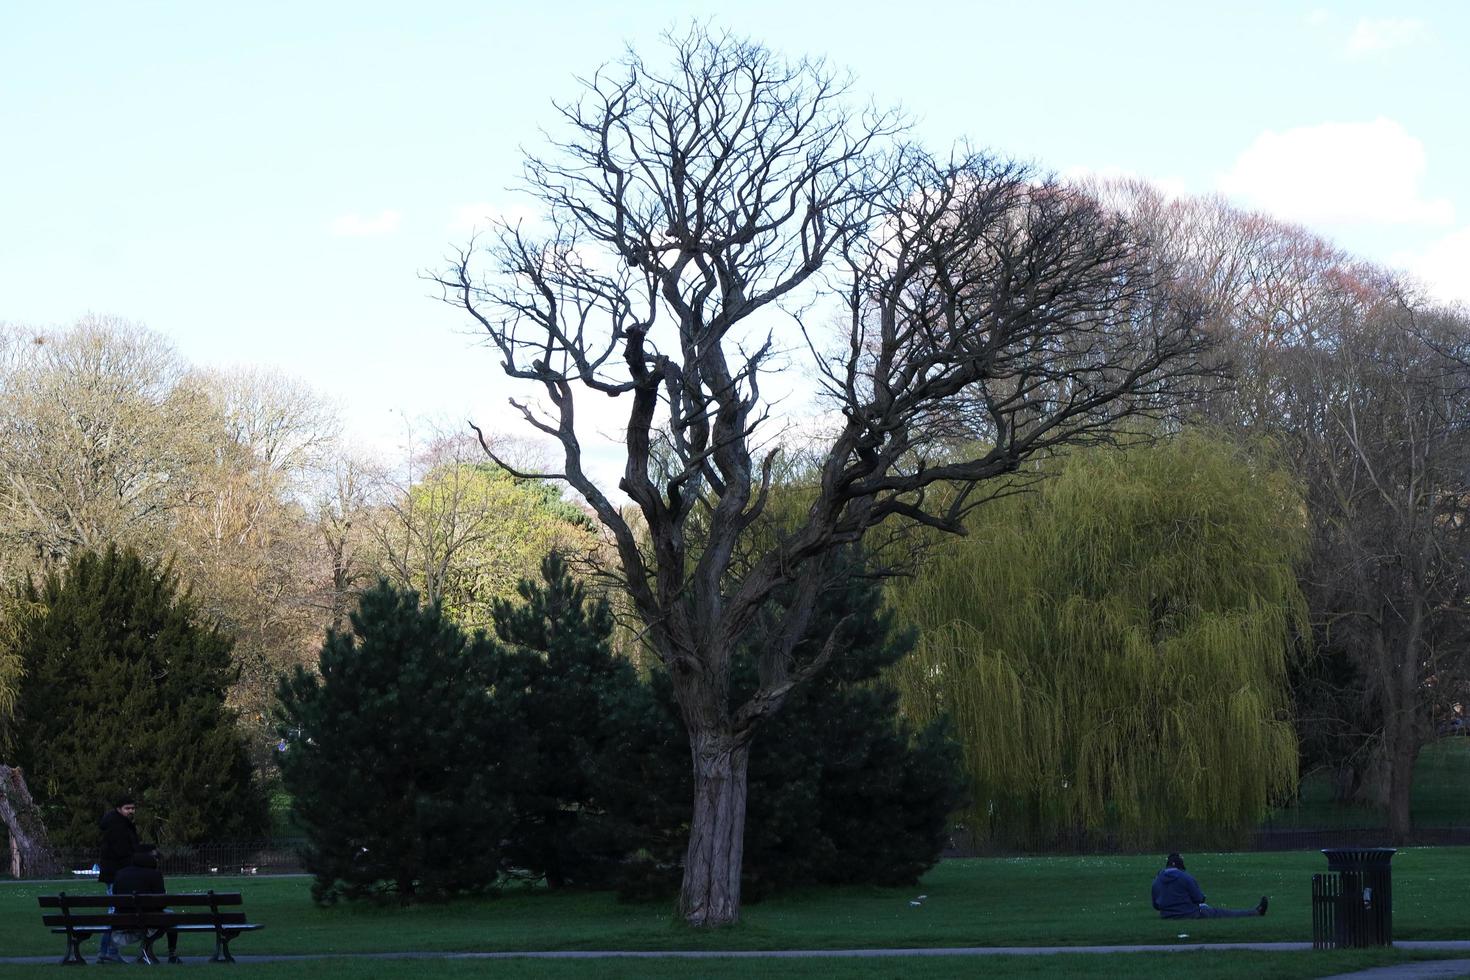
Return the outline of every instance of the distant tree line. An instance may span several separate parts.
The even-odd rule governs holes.
[[[441,436],[409,443],[401,461],[370,458],[343,443],[334,411],[305,384],[264,370],[211,371],[191,367],[157,334],[118,318],[88,317],[61,331],[0,325],[0,762],[20,765],[59,845],[92,845],[97,818],[119,787],[139,795],[157,840],[167,844],[265,834],[258,801],[275,774],[272,710],[279,674],[311,661],[325,629],[343,622],[358,593],[380,577],[433,593],[468,623],[486,623],[494,599],[509,596],[552,546],[580,555],[599,545],[582,511],[548,484],[518,480],[488,461],[476,442]],[[152,617],[166,608],[208,640],[195,660],[163,647],[167,637],[126,632],[126,595],[153,575]],[[200,748],[219,724],[244,748],[247,763],[225,766]],[[180,713],[176,683],[219,693],[219,705]],[[132,670],[158,677],[153,702],[124,680]],[[100,590],[91,608],[77,598],[79,590]],[[238,818],[208,816],[218,804]]]

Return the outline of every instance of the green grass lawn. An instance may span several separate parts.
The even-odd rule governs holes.
[[[526,978],[530,980],[582,980],[590,976],[622,980],[699,977],[703,980],[745,980],[750,977],[776,976],[798,980],[932,980],[981,976],[1113,978],[1132,975],[1157,980],[1294,980],[1320,977],[1425,958],[1390,950],[1282,953],[1221,951],[1103,955],[1091,954],[1012,956],[896,957],[757,960],[741,959],[534,960],[530,959],[462,961],[442,960],[317,960],[288,963],[242,963],[233,968],[257,980],[360,980],[364,977],[415,980],[488,976]],[[5,977],[32,978],[55,977],[57,966],[5,966]]]
[[[748,906],[739,926],[698,933],[673,920],[668,903],[620,904],[609,894],[559,894],[540,889],[514,889],[496,896],[421,907],[313,906],[307,878],[173,878],[172,889],[241,890],[250,916],[268,928],[237,941],[240,953],[344,953],[374,951],[638,950],[733,950],[1173,943],[1181,933],[1191,942],[1310,940],[1310,875],[1326,869],[1320,853],[1188,854],[1190,868],[1215,904],[1246,907],[1266,893],[1273,899],[1266,919],[1163,921],[1149,908],[1149,885],[1161,860],[1156,856],[1060,857],[955,860],[940,863],[916,889],[853,888],[813,890]],[[1395,936],[1399,939],[1470,939],[1470,926],[1459,897],[1470,892],[1470,848],[1407,849],[1394,859]],[[34,896],[59,890],[56,883],[14,882],[0,885],[0,948],[8,955],[58,955],[64,944],[41,927]],[[200,937],[184,937],[185,953],[206,947]],[[96,891],[95,883],[78,883],[77,890]],[[928,896],[919,907],[909,905],[920,893]]]
[[[1411,806],[1414,825],[1429,828],[1470,826],[1470,737],[1457,736],[1441,738],[1425,747],[1416,764]],[[1386,824],[1386,811],[1372,806],[1339,806],[1333,801],[1330,777],[1318,774],[1302,782],[1299,805],[1274,811],[1267,825],[1278,828],[1291,827],[1322,829],[1382,827]]]

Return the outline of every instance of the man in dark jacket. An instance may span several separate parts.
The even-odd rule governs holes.
[[[112,894],[117,895],[137,894],[143,895],[167,893],[164,877],[159,869],[156,854],[151,845],[146,845],[134,855],[130,865],[118,871],[113,885]],[[170,929],[167,933],[167,954],[169,963],[181,963],[177,954],[178,930]],[[148,958],[149,944],[145,944],[144,949],[139,958],[140,962],[157,962]],[[158,934],[153,934],[150,940],[158,938]]]
[[[113,886],[117,872],[131,864],[133,854],[139,850],[139,837],[133,819],[136,812],[136,801],[130,796],[121,796],[112,808],[104,814],[100,822],[101,844],[99,859],[99,880],[106,885],[108,894],[113,894]],[[99,962],[122,962],[110,930],[102,934]]]
[[[1196,879],[1186,872],[1182,856],[1176,852],[1167,855],[1165,867],[1157,874],[1152,886],[1152,905],[1164,919],[1196,918],[1223,918],[1265,916],[1268,906],[1268,897],[1262,896],[1257,906],[1251,909],[1233,909],[1219,908],[1208,905]]]

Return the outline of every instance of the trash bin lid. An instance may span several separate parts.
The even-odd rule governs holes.
[[[1329,871],[1379,870],[1387,869],[1392,858],[1397,852],[1397,848],[1323,848],[1322,852],[1329,863]]]

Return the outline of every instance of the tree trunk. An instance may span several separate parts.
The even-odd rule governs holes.
[[[1388,789],[1387,800],[1388,832],[1395,844],[1404,842],[1412,830],[1411,796],[1415,764],[1417,760],[1418,745],[1414,735],[1412,717],[1397,716],[1390,719],[1385,753],[1388,770]]]
[[[1412,829],[1411,793],[1413,777],[1414,756],[1412,752],[1396,752],[1391,762],[1388,808],[1388,830],[1393,842],[1400,843],[1406,841]]]
[[[59,869],[49,845],[49,840],[39,811],[33,801],[20,769],[0,764],[0,821],[4,822],[9,835],[11,858],[11,875],[16,878],[55,875]]]
[[[748,744],[724,732],[690,732],[694,772],[695,799],[678,912],[691,926],[727,926],[738,921],[746,808]]]
[[[1381,649],[1394,655],[1384,658],[1391,668],[1389,675],[1388,716],[1385,721],[1385,748],[1388,767],[1388,833],[1395,843],[1405,842],[1412,829],[1411,795],[1415,765],[1421,744],[1417,720],[1423,688],[1423,641],[1426,616],[1422,569],[1405,590],[1411,597],[1410,612],[1399,636],[1386,637]]]

